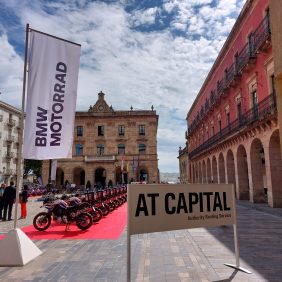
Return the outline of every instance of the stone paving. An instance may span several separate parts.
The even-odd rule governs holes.
[[[253,274],[247,274],[228,267],[222,263],[235,263],[233,232],[232,226],[226,226],[211,228],[200,228],[167,232],[136,235],[132,236],[132,281],[165,281],[169,282],[180,281],[212,281],[217,282],[237,281],[241,282],[248,281],[282,281],[282,209],[271,209],[265,205],[255,204],[239,201],[237,205],[237,212],[241,266],[251,271]],[[99,282],[114,281],[126,281],[126,229],[118,240],[41,240],[35,242],[44,253],[36,259],[23,267],[0,267],[0,281],[95,281]],[[20,221],[21,226],[31,224],[33,215],[37,212],[41,203],[30,201],[28,207],[30,216],[24,221]],[[14,225],[10,222],[0,222],[0,233],[6,232]]]

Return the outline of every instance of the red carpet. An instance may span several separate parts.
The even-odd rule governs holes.
[[[123,204],[122,206],[115,210],[106,217],[102,218],[98,223],[93,223],[92,227],[85,231],[80,230],[75,224],[70,225],[70,230],[65,232],[65,225],[53,223],[51,225],[46,231],[41,232],[36,230],[33,225],[22,228],[22,230],[30,239],[35,240],[59,240],[66,239],[77,240],[77,239],[81,240],[110,239],[118,239],[125,227],[127,222],[127,204]]]

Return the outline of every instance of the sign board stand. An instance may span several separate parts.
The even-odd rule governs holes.
[[[127,193],[128,204],[127,223],[127,282],[131,282],[131,235],[153,232],[157,232],[181,229],[195,228],[200,227],[219,226],[220,220],[219,222],[208,220],[204,216],[200,216],[197,212],[195,217],[192,213],[190,215],[193,222],[194,217],[201,218],[195,223],[191,223],[191,226],[186,226],[191,219],[185,220],[183,216],[179,222],[175,219],[172,224],[165,220],[160,220],[160,216],[164,216],[162,202],[161,200],[165,199],[165,210],[171,214],[172,214],[173,204],[177,205],[177,196],[181,194],[178,201],[178,206],[180,202],[181,210],[185,210],[184,206],[186,205],[185,199],[183,200],[184,195],[193,194],[189,199],[196,206],[195,194],[199,193],[200,211],[204,209],[203,195],[209,195],[206,200],[209,201],[213,196],[214,209],[206,209],[209,211],[214,211],[222,204],[226,210],[230,215],[223,216],[224,218],[222,224],[226,225],[232,223],[233,223],[234,241],[236,264],[223,263],[227,266],[246,273],[251,274],[249,270],[240,267],[239,254],[238,232],[237,227],[236,209],[234,191],[234,185],[218,185],[214,184],[210,185],[198,185],[198,187],[194,187],[191,185],[138,185],[138,187],[131,187],[137,185],[133,184],[128,186]],[[151,205],[145,202],[146,192],[151,201],[152,213],[155,216],[149,216],[147,215],[141,219],[133,216],[135,209],[137,214],[137,205],[143,212],[146,208],[148,214],[147,206]],[[186,207],[186,210],[192,207],[190,202]],[[220,203],[220,195],[223,196],[223,203]],[[181,220],[184,224],[180,227]],[[168,205],[169,199],[173,199]],[[192,187],[191,192],[188,188]],[[214,192],[214,196],[210,195]],[[172,227],[174,223],[174,228]]]
[[[232,268],[239,270],[248,274],[249,274],[253,273],[249,271],[248,270],[241,267],[240,268],[239,253],[238,236],[237,225],[237,221],[234,225],[233,223],[234,239],[235,252],[236,260],[236,265],[227,263],[224,263],[224,265],[225,265]]]

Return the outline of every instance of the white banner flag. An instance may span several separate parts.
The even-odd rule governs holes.
[[[57,160],[53,159],[51,165],[51,180],[54,181],[56,180],[57,163]]]
[[[23,157],[26,159],[38,159],[42,160],[47,159],[72,158],[73,133],[76,104],[78,74],[80,57],[80,45],[31,30],[30,39],[30,58],[28,78],[26,115],[25,123]]]

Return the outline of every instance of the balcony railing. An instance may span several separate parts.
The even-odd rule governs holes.
[[[7,125],[11,127],[15,126],[15,120],[13,119],[8,119],[7,121]]]
[[[85,156],[85,162],[90,162],[105,161],[115,161],[115,156],[113,155],[89,155],[91,156],[87,155],[89,156]]]
[[[6,176],[14,175],[15,174],[15,170],[11,169],[6,169],[4,173]]]
[[[254,34],[254,47],[256,52],[260,51],[259,50],[265,42],[271,38],[270,22],[269,19],[269,13],[267,13],[267,14],[263,20],[259,25],[255,31]]]
[[[6,141],[6,142],[10,143],[15,141],[15,140],[14,136],[8,135],[7,134]]]
[[[209,112],[215,106],[219,103],[221,95],[225,93],[224,91],[229,87],[230,87],[233,81],[237,80],[239,79],[243,70],[248,64],[254,62],[257,53],[262,47],[266,41],[271,39],[271,34],[269,18],[269,13],[268,13],[256,29],[250,36],[248,42],[244,46],[240,52],[235,56],[235,62],[228,68],[226,70],[222,79],[217,82],[216,89],[210,94],[209,104],[205,103],[205,114]],[[188,130],[189,135],[193,132],[202,121],[197,116],[192,123]]]
[[[277,110],[275,94],[273,93],[267,97],[255,106],[243,114],[219,132],[210,138],[198,147],[189,153],[189,159],[193,159],[193,157],[207,149],[211,146],[215,144],[239,130],[245,127],[250,125],[256,121],[260,121],[265,119],[268,116],[274,113]]]
[[[6,157],[8,159],[10,159],[14,157],[14,153],[12,152],[8,152],[7,150],[5,158]]]

